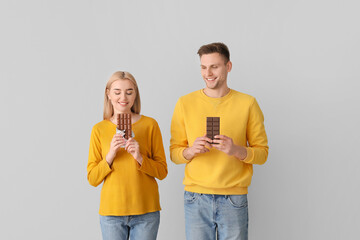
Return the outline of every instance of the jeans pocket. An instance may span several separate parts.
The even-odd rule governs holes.
[[[191,192],[185,191],[184,194],[184,202],[185,204],[189,204],[193,203],[198,199],[199,195],[198,193]]]
[[[236,208],[244,208],[248,206],[247,195],[245,194],[243,195],[228,195],[227,199],[232,206]]]

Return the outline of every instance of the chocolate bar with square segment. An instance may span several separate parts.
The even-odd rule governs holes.
[[[217,138],[213,138],[215,137],[213,136],[220,135],[220,117],[207,117],[206,122],[206,136],[211,139],[213,140]],[[212,144],[216,144],[218,143],[214,143]]]
[[[132,131],[131,118],[131,114],[129,113],[120,113],[122,114],[118,114],[117,119],[117,129],[121,131],[124,135],[124,138],[128,140],[128,139],[132,137]]]

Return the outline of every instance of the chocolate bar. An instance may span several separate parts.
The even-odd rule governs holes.
[[[122,114],[118,114],[117,119],[117,129],[122,133],[124,138],[128,140],[128,139],[132,137],[132,131],[131,118],[131,114],[129,113],[120,113]]]
[[[207,117],[207,126],[206,124],[207,137],[213,140],[215,139],[214,136],[219,135],[220,135],[220,117]],[[214,143],[212,144],[216,144],[218,143]]]

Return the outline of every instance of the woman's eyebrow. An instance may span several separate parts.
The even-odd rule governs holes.
[[[121,89],[115,88],[112,90],[117,91],[121,91]],[[126,89],[126,91],[133,90],[135,89],[132,88],[128,88],[130,89]]]

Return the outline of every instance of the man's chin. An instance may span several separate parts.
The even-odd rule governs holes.
[[[217,84],[213,84],[215,85],[211,84],[212,85],[209,84],[206,85],[208,89],[214,90],[217,89]]]

